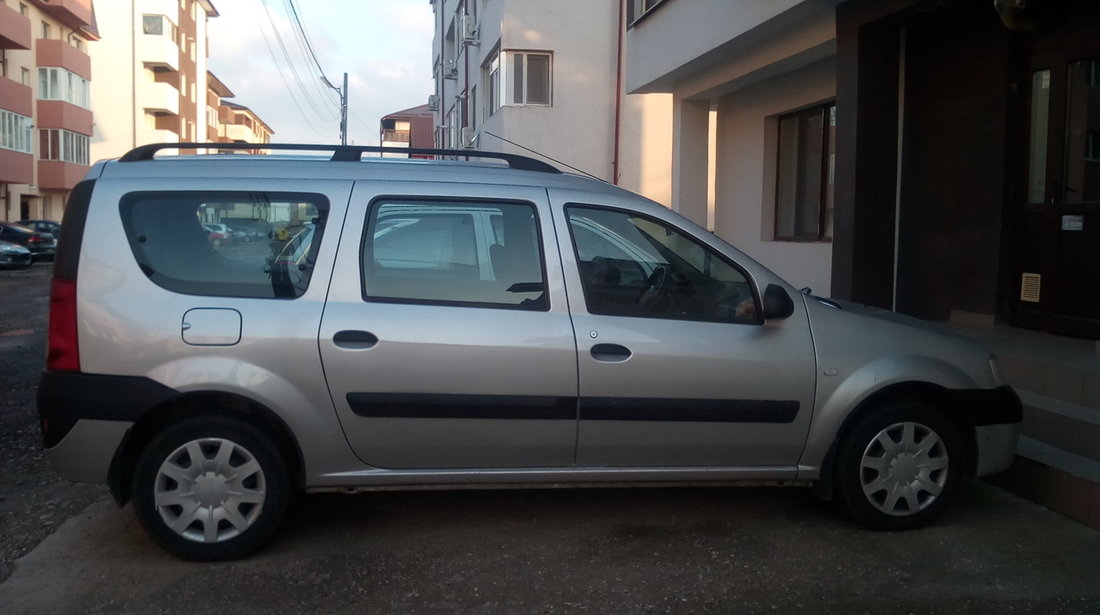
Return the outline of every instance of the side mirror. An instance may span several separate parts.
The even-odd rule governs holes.
[[[780,319],[778,320],[789,318],[794,312],[794,304],[792,299],[785,289],[775,284],[769,284],[765,290],[763,298],[763,316],[765,320]]]

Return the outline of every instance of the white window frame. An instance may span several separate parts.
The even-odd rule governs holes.
[[[507,99],[512,105],[525,106],[551,106],[553,98],[553,56],[552,52],[540,51],[515,50],[506,52],[509,72]],[[531,58],[544,58],[546,62],[545,76],[543,80],[540,75],[539,81],[544,81],[546,96],[545,100],[531,100],[532,83],[536,83],[529,65]]]
[[[63,68],[57,67],[39,67],[39,84],[38,99],[43,100],[57,100],[67,102],[86,109],[90,109],[90,82],[82,77]]]
[[[0,148],[29,154],[33,153],[32,146],[32,118],[6,110],[0,108]]]
[[[82,165],[90,165],[90,138],[82,134],[63,129],[40,129],[40,147],[39,158],[43,160],[58,161]]]
[[[500,49],[497,49],[490,53],[482,68],[484,85],[486,93],[484,118],[487,119],[497,112],[503,105],[503,74]]]

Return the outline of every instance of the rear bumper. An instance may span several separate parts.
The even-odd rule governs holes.
[[[178,392],[146,378],[44,371],[40,379],[37,401],[44,446],[51,464],[63,478],[81,482],[106,483],[111,463],[131,426],[149,410],[178,396]]]

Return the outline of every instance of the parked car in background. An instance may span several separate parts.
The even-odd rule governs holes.
[[[18,244],[6,241],[0,241],[0,267],[7,268],[26,267],[32,264],[32,256],[30,251]]]
[[[229,229],[223,224],[206,223],[201,226],[209,233],[208,238],[209,241],[216,246],[220,246],[231,241],[231,237]]]
[[[16,223],[41,233],[48,233],[52,235],[57,239],[61,236],[61,225],[59,222],[50,220],[19,220]]]
[[[51,234],[38,232],[32,229],[18,224],[7,222],[0,222],[0,241],[5,241],[17,244],[22,246],[31,252],[34,261],[44,260],[49,261],[53,260],[57,243],[55,237]]]
[[[268,239],[271,232],[271,228],[270,224],[262,220],[242,218],[222,218],[222,222],[230,227],[234,233],[238,234],[239,238],[246,241],[253,241],[257,240]]]

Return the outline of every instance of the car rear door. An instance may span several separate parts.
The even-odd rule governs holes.
[[[320,351],[328,383],[341,424],[356,455],[371,466],[399,469],[541,467],[571,466],[575,451],[577,378],[576,347],[564,292],[560,258],[544,189],[401,182],[358,182],[354,188],[319,337]]]
[[[778,280],[752,262],[737,263],[735,250],[720,249],[702,233],[685,230],[661,207],[650,207],[646,216],[631,212],[641,199],[551,189],[560,239],[570,303],[577,335],[580,397],[577,466],[768,467],[772,477],[776,467],[787,467],[793,475],[805,441],[812,413],[816,371],[813,345],[803,303],[796,296],[794,313],[786,319],[767,322],[760,318],[762,285]]]

